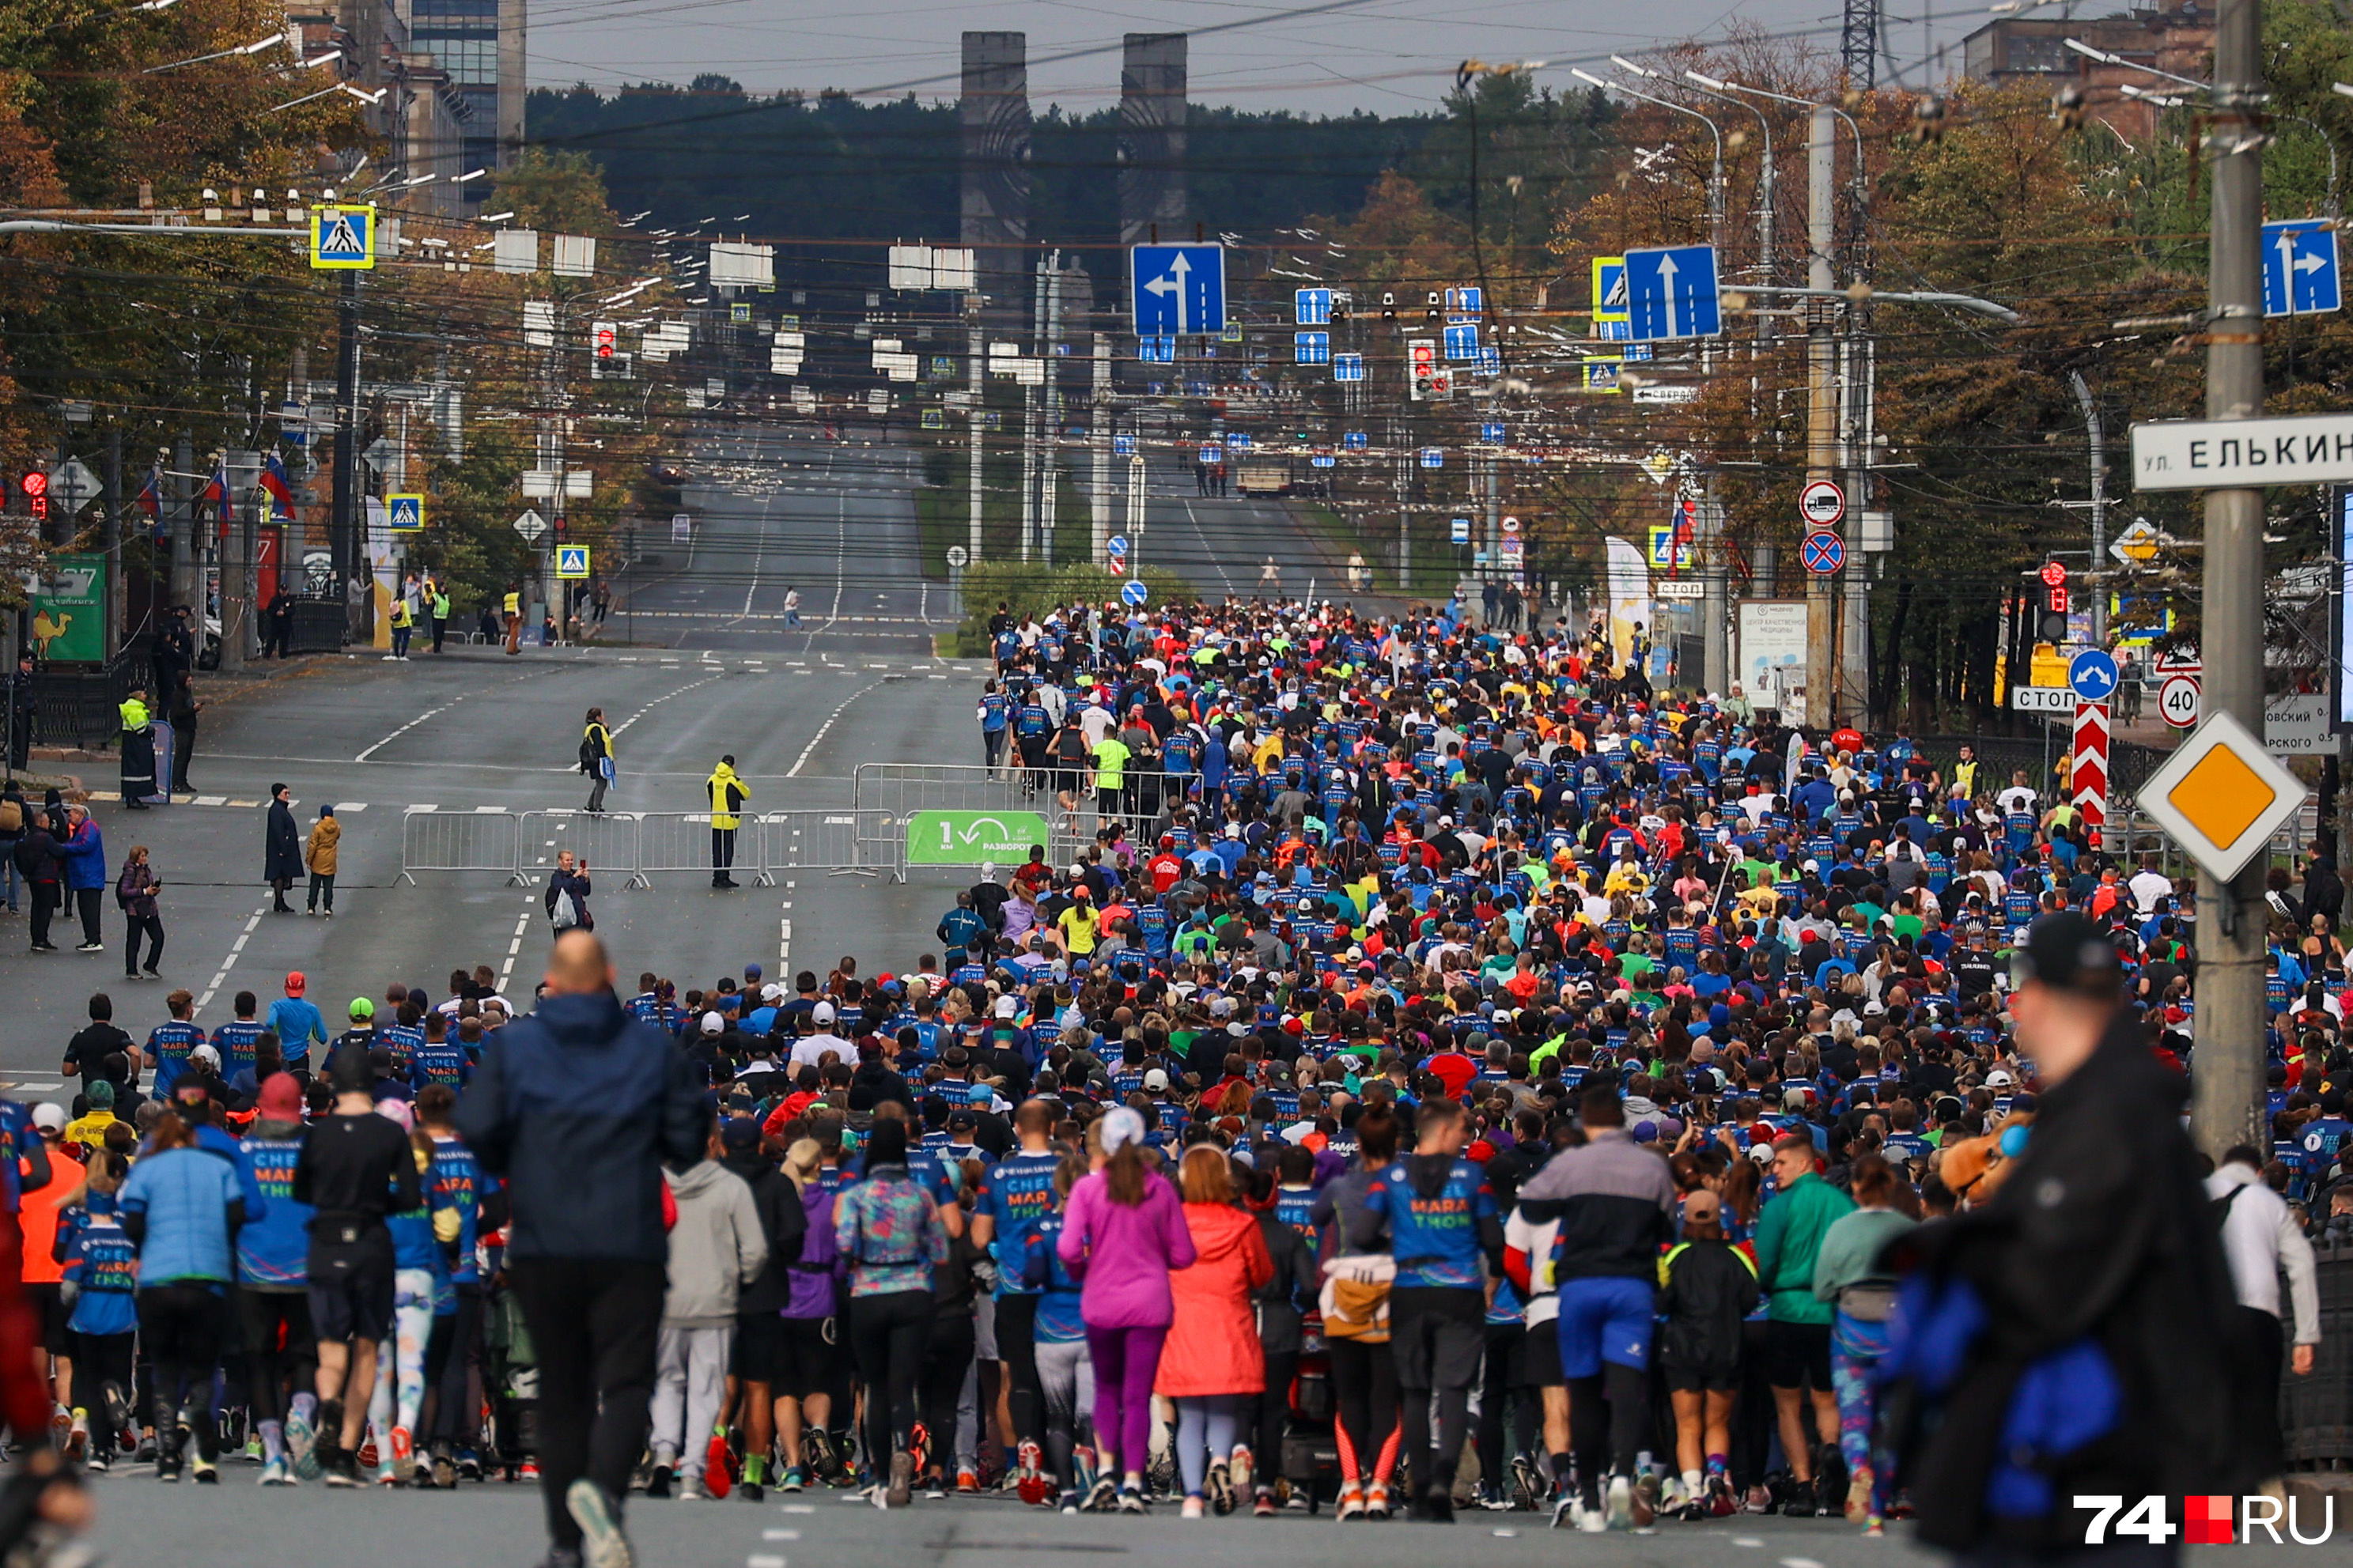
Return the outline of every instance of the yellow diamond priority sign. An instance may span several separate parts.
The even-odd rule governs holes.
[[[2226,882],[2266,847],[2272,835],[2294,816],[2306,796],[2306,787],[2266,752],[2263,743],[2226,712],[2211,713],[2137,792],[2137,803],[2206,872]]]

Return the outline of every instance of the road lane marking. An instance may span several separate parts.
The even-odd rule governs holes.
[[[788,778],[798,776],[804,765],[835,723],[852,702],[879,685],[880,681],[871,683],[849,695],[828,716],[811,738],[785,776]]]
[[[201,1015],[224,985],[247,943],[268,912],[270,905],[266,902],[258,907],[247,921],[236,942],[224,959],[220,967],[195,1003],[195,1011]]]
[[[357,754],[352,761],[361,763],[366,763],[375,752],[428,720],[445,711],[461,698],[427,711],[403,725]]]

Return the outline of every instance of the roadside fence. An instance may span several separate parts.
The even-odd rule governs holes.
[[[658,876],[710,873],[713,850],[710,813],[589,813],[576,808],[441,810],[425,806],[404,813],[400,880],[417,885],[419,873],[499,873],[513,887],[541,883],[567,849],[596,876],[619,877],[625,889],[649,889]],[[741,816],[732,868],[758,886],[773,886],[782,871],[809,871],[906,880],[907,842],[904,822],[881,810],[834,806],[797,808]]]

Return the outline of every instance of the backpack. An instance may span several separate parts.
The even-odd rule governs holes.
[[[21,832],[24,826],[24,813],[21,804],[14,799],[0,800],[0,834],[16,834]]]

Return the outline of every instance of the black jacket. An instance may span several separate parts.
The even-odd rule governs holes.
[[[1663,1258],[1658,1308],[1668,1320],[1659,1341],[1659,1362],[1664,1367],[1728,1377],[1739,1368],[1746,1319],[1756,1306],[1761,1292],[1755,1268],[1732,1244],[1719,1240],[1694,1240],[1679,1245]]]
[[[2071,1495],[2237,1495],[2255,1488],[2235,1435],[2244,1430],[2239,1399],[2254,1382],[2231,1370],[2234,1293],[2191,1143],[2179,1122],[2186,1085],[2141,1047],[2137,1025],[2121,1016],[2084,1066],[2042,1097],[2029,1149],[1990,1203],[1955,1220],[1922,1226],[1891,1242],[1887,1259],[1965,1281],[1982,1300],[1989,1321],[1910,1471],[1923,1542],[1956,1552],[1996,1545],[2053,1551],[2080,1546],[2085,1515],[2065,1506]],[[1985,1502],[2013,1391],[2031,1363],[2088,1338],[2105,1352],[2126,1402],[2110,1435],[2043,1467],[2059,1504],[2039,1521],[1996,1521]]]
[[[272,800],[268,811],[265,847],[264,881],[301,881],[305,875],[302,860],[301,837],[290,805],[283,800]]]
[[[727,1155],[721,1163],[749,1184],[768,1243],[768,1259],[759,1278],[742,1288],[737,1303],[738,1313],[780,1313],[790,1295],[789,1267],[799,1259],[808,1221],[796,1188],[775,1164],[756,1152]]]
[[[1269,1355],[1299,1353],[1303,1342],[1303,1307],[1316,1300],[1322,1275],[1314,1247],[1295,1226],[1278,1219],[1271,1209],[1258,1215],[1261,1231],[1273,1266],[1270,1280],[1256,1295],[1258,1331],[1264,1352]]]
[[[456,1110],[457,1128],[485,1170],[508,1180],[513,1206],[510,1257],[666,1262],[669,1250],[661,1215],[661,1163],[693,1163],[705,1151],[710,1115],[688,1062],[661,1031],[628,1018],[610,992],[547,997],[536,1012],[501,1028]]]

